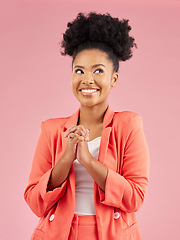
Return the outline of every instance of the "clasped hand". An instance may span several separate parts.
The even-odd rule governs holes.
[[[87,141],[89,141],[89,130],[84,128],[83,125],[72,125],[70,128],[69,127],[65,133],[65,137],[68,138],[67,143],[67,151],[70,151],[74,159],[73,160],[77,159],[81,164],[85,164],[88,160],[91,155],[89,151]]]

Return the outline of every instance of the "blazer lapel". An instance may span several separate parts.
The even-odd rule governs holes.
[[[105,161],[107,153],[108,144],[109,142],[109,138],[111,130],[111,127],[108,127],[104,129],[103,130],[101,138],[99,153],[99,160],[102,164],[106,165]]]
[[[111,131],[112,128],[110,123],[111,123],[112,120],[114,115],[114,111],[111,109],[109,105],[108,106],[108,107],[104,116],[103,123],[103,129],[102,133],[100,146],[99,153],[99,161],[105,165],[107,166],[107,163],[105,162],[106,158],[107,152],[109,141],[109,139]]]
[[[64,131],[62,132],[60,132],[62,144],[62,150],[63,154],[66,148],[67,142],[67,138],[65,138],[65,132],[68,128],[74,124],[77,124],[80,110],[80,107],[74,114],[70,116],[66,123],[64,127]]]

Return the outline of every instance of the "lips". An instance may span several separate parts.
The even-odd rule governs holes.
[[[100,89],[94,88],[81,88],[79,91],[85,96],[90,96],[96,94],[99,90]]]

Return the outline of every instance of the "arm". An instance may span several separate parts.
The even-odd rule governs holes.
[[[79,143],[78,142],[77,157],[78,161],[85,167],[91,176],[98,185],[102,190],[103,191],[105,191],[105,187],[107,175],[108,170],[106,166],[105,166],[91,155],[88,149],[88,146],[86,141],[84,141]]]
[[[27,203],[31,209],[37,216],[41,217],[45,215],[60,198],[64,196],[68,180],[68,176],[71,165],[75,157],[70,150],[75,149],[73,144],[70,143],[66,149],[65,152],[61,158],[57,163],[53,169],[52,166],[52,161],[51,150],[49,144],[48,138],[45,131],[44,122],[42,122],[41,126],[41,130],[36,146],[33,158],[32,166],[29,178],[28,186],[26,188],[24,194],[24,198]]]
[[[131,118],[130,121],[128,133],[124,151],[123,163],[122,168],[122,175],[110,169],[108,169],[105,188],[105,192],[104,193],[98,185],[100,197],[100,202],[103,204],[115,207],[120,209],[126,212],[134,212],[138,210],[142,204],[144,199],[148,183],[149,169],[149,154],[148,149],[143,130],[141,116],[137,115]]]
[[[80,136],[79,135],[74,133],[70,133],[67,142],[67,146],[65,151],[62,157],[57,163],[53,169],[48,183],[47,190],[47,191],[51,191],[58,187],[60,187],[63,182],[65,181],[68,176],[72,163],[76,158],[76,146],[79,141],[84,140],[84,137]],[[69,131],[69,129],[73,129],[76,127],[73,125],[66,131]],[[66,134],[65,135],[66,137]]]
[[[25,190],[24,194],[24,198],[27,203],[31,209],[37,216],[41,217],[46,214],[49,210],[57,201],[57,200],[63,196],[66,188],[67,182],[67,180],[58,188],[53,191],[49,192],[47,191],[47,187],[52,171],[52,158],[49,144],[46,133],[44,127],[44,122],[42,122],[41,125],[41,131],[38,139],[33,157],[33,160],[30,174],[29,178],[28,185]]]
[[[77,125],[79,126],[74,126],[74,127],[67,130],[66,135],[70,137],[72,133],[76,134],[80,136],[83,136],[82,141],[79,141],[77,145],[77,159],[87,170],[96,183],[97,183],[102,190],[105,191],[105,184],[107,175],[107,171],[108,169],[100,162],[91,155],[89,151],[87,142],[89,139],[89,130],[84,128],[83,125]]]

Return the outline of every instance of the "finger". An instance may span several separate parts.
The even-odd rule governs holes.
[[[70,132],[76,132],[74,131],[78,130],[78,134],[82,135],[81,132],[84,132],[85,135],[85,128],[81,125],[72,125],[71,127],[67,129],[65,133],[65,137],[67,137]]]
[[[82,133],[80,133],[84,136],[86,136],[86,130],[84,126],[83,125],[79,125],[78,128],[79,129],[80,129]]]
[[[81,125],[80,124],[75,132],[76,133],[80,135],[80,136],[84,136],[85,140],[88,141],[89,139],[89,129],[85,129],[84,126]]]
[[[73,139],[77,136],[79,135],[75,133],[69,133],[68,136],[68,138]]]
[[[76,140],[74,141],[78,140],[76,141],[80,140],[78,141],[84,141],[84,136],[81,136],[76,133],[71,133],[68,135],[68,139],[72,140],[72,141]]]
[[[86,133],[86,130],[84,126],[82,125],[78,125],[81,130],[85,133]]]
[[[73,139],[73,140],[75,144],[80,143],[78,142],[83,142],[84,141],[84,137],[80,136],[78,136]]]
[[[65,133],[67,133],[71,132],[75,130],[77,126],[76,125],[72,125],[71,127],[67,129]]]
[[[75,131],[75,133],[79,134],[77,135],[84,136],[85,138],[85,133],[81,128],[77,128]]]
[[[65,133],[65,138],[68,137],[72,138],[76,135],[72,135],[75,134],[80,136],[84,136],[85,138],[85,134],[79,129],[72,129],[71,132],[69,132]]]
[[[79,134],[80,136],[84,136],[85,137],[87,135],[86,130],[83,125],[77,125],[79,126],[75,125],[72,125],[71,127],[67,129],[65,133],[65,137],[68,137],[69,134],[74,132],[75,133]]]
[[[77,126],[78,125],[72,125],[71,127],[67,129],[65,133],[65,137],[67,137],[70,132],[74,132],[76,130]]]
[[[76,136],[75,137],[70,139],[71,138],[69,138],[72,144],[75,145],[80,142],[83,142],[84,141],[84,137],[78,135]]]

